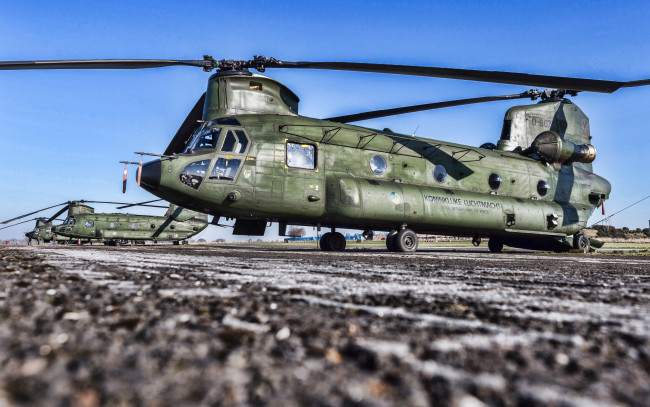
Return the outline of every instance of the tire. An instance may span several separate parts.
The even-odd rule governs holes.
[[[575,235],[573,241],[573,245],[575,249],[584,250],[589,250],[590,246],[590,241],[589,237],[581,233]]]
[[[403,252],[415,252],[418,247],[418,239],[417,234],[413,231],[409,229],[402,229],[396,236],[394,245],[398,251]]]
[[[391,230],[387,236],[386,241],[386,245],[389,252],[396,252],[398,251],[395,245],[395,239],[398,233],[399,232],[395,230]]]
[[[502,240],[498,238],[494,237],[491,237],[488,242],[488,247],[490,252],[495,253],[500,253],[503,251],[503,247],[504,245]]]
[[[346,246],[346,242],[345,238],[342,234],[338,232],[334,232],[330,237],[328,240],[328,245],[330,249],[330,251],[344,251]]]
[[[331,249],[329,243],[330,238],[333,234],[331,232],[327,232],[321,236],[321,238],[319,242],[320,247],[322,251],[331,251]]]

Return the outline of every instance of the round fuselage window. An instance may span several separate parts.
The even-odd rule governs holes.
[[[488,183],[491,189],[496,191],[500,186],[502,182],[502,180],[501,176],[495,173],[491,173],[488,179]]]
[[[544,196],[547,195],[550,190],[550,186],[549,183],[544,180],[540,180],[537,185],[537,191],[540,196]]]
[[[385,158],[380,155],[374,155],[370,160],[370,167],[373,173],[377,175],[380,175],[384,174],[387,168],[387,164]]]
[[[439,183],[443,183],[445,182],[447,177],[447,173],[446,168],[442,165],[436,165],[433,170],[433,176],[435,180]]]

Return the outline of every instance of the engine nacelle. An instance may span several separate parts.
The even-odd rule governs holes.
[[[596,157],[596,150],[594,146],[590,144],[577,145],[568,141],[562,139],[559,134],[553,131],[544,131],[535,138],[530,148],[530,150],[538,155],[543,161],[554,163],[569,164],[575,162],[586,163],[590,163],[594,161]]]

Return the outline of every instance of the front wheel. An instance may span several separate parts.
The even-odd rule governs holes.
[[[395,245],[398,251],[405,252],[415,252],[418,247],[418,239],[417,234],[413,231],[409,229],[402,229],[397,235],[395,239]]]

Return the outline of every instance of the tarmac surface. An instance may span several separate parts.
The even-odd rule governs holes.
[[[650,256],[558,254],[519,252],[492,254],[485,250],[457,250],[425,249],[413,254],[397,254],[375,249],[360,249],[338,253],[323,253],[309,247],[259,245],[106,247],[14,247],[0,250],[0,405],[122,405],[177,406],[181,405],[356,406],[408,405],[413,406],[567,406],[650,405]]]

